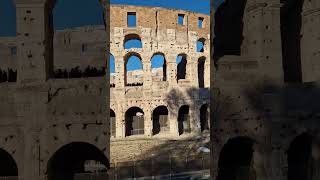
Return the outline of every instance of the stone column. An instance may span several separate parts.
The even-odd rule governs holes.
[[[125,85],[124,76],[125,78],[125,67],[124,60],[122,55],[114,55],[115,59],[115,72],[116,76],[115,81],[116,89],[121,88],[123,88]]]
[[[124,117],[124,113],[121,111],[117,111],[115,120],[116,122],[116,137],[119,138],[123,138],[125,135],[124,131],[125,133],[123,126],[124,128],[124,121],[123,123]]]
[[[177,122],[178,114],[178,109],[174,107],[175,108],[170,108],[171,107],[169,107],[168,111],[169,109],[168,115],[169,121],[170,133],[175,136],[179,136],[178,125],[178,120]]]
[[[151,56],[149,55],[144,55],[142,56],[143,70],[143,85],[144,89],[150,89],[152,86],[152,73],[151,60]]]
[[[145,110],[144,117],[144,131],[145,131],[144,133],[145,135],[150,137],[151,136],[152,136],[153,123],[152,120],[152,115],[150,111],[151,110],[147,110],[146,112]]]
[[[190,118],[191,132],[193,133],[197,133],[201,132],[200,125],[200,113],[199,109],[196,108],[199,106],[195,105],[190,105]]]
[[[172,55],[168,55],[166,58],[167,62],[167,79],[169,86],[177,86],[176,73],[177,73],[176,56]]]

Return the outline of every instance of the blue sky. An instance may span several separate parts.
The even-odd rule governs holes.
[[[102,9],[98,1],[99,0],[77,0],[77,6],[74,6],[74,0],[57,0],[53,14],[54,18],[54,25],[55,29],[60,29],[76,27],[87,25],[103,25]],[[206,14],[210,14],[210,0],[110,0],[112,4],[126,4],[133,5],[154,6],[187,10]],[[0,36],[15,36],[16,32],[15,16],[15,7],[12,0],[0,0]],[[137,59],[132,63],[134,68],[139,67]],[[222,0],[216,0],[215,3],[216,7],[220,4]],[[154,67],[160,66],[161,62],[157,64],[153,64]]]

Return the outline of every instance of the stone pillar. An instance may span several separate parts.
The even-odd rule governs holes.
[[[317,0],[312,0],[308,1],[304,1],[302,16],[302,24],[301,31],[302,35],[301,40],[301,58],[302,78],[303,82],[320,81],[320,72],[319,51],[320,41],[319,36],[320,26],[315,25],[315,23],[319,22],[320,18],[319,11],[320,5]]]
[[[204,82],[205,88],[211,87],[210,86],[210,58],[207,57],[205,61],[204,77]]]
[[[52,75],[53,65],[53,53],[52,48],[53,44],[52,40],[53,34],[47,34],[46,29],[49,25],[47,24],[48,20],[48,11],[50,11],[50,7],[46,4],[44,0],[40,0],[36,2],[30,1],[20,0],[16,0],[17,24],[17,38],[19,42],[17,47],[18,51],[17,53],[18,57],[18,74],[17,81],[23,83],[27,83],[44,82]]]
[[[152,115],[150,111],[151,110],[148,110],[144,112],[144,131],[145,131],[144,133],[145,135],[150,137],[151,136],[152,136],[153,123],[152,120]]]
[[[144,89],[151,89],[152,85],[152,73],[151,60],[151,56],[147,55],[143,55],[142,57],[143,69],[143,85]]]
[[[176,56],[172,55],[168,55],[166,61],[167,59],[167,79],[169,86],[177,86],[176,73],[177,73]]]
[[[249,57],[255,57],[260,59],[260,71],[261,75],[268,79],[272,79],[274,83],[279,82],[283,82],[282,57],[281,37],[280,24],[280,4],[273,1],[262,0],[262,1],[258,3],[255,1],[248,1],[246,7],[247,10],[250,9],[250,11],[245,11],[243,22],[247,22],[244,27],[243,31],[244,35],[247,45],[248,53],[247,51]]]
[[[124,130],[126,130],[122,127],[124,127],[124,121],[123,123],[124,117],[124,113],[121,112],[123,111],[118,111],[116,114],[116,119],[115,117],[116,125],[116,137],[119,138],[123,138],[125,135]]]
[[[197,133],[201,132],[200,123],[200,112],[197,105],[191,105],[190,108],[190,118],[191,132],[193,133]]]
[[[123,57],[120,55],[114,55],[115,59],[115,75],[116,73],[115,84],[117,89],[119,88],[123,88],[125,85],[124,76],[125,78],[125,66]]]
[[[175,108],[170,108],[171,107],[169,107],[168,111],[169,109],[168,115],[169,121],[170,133],[175,136],[179,136],[178,125],[178,120],[177,122],[178,114],[178,109],[174,107]]]

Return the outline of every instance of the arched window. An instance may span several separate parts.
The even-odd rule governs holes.
[[[215,24],[214,29],[215,35],[214,42],[214,54],[215,58],[221,57],[225,55],[241,55],[241,49],[243,42],[244,37],[243,34],[243,28],[244,24],[243,20],[244,12],[247,0],[225,0],[217,9],[215,15]]]
[[[130,53],[126,56],[125,57],[125,85],[128,86],[142,86],[143,84],[143,67],[141,58],[139,54],[135,53]]]
[[[105,61],[106,53],[105,49],[106,37],[106,33],[104,17],[104,7],[99,0],[78,0],[76,7],[73,0],[47,0],[50,7],[48,12],[49,14],[48,24],[49,34],[47,37],[53,38],[47,40],[48,44],[47,48],[49,49],[46,58],[52,69],[53,74],[55,78],[70,78],[93,77],[104,76],[106,73]],[[65,59],[73,55],[72,61]],[[92,39],[98,37],[100,38],[92,43]],[[88,56],[92,56],[93,53],[95,57],[88,58]],[[69,51],[72,46],[73,50]]]
[[[128,109],[125,114],[125,129],[126,129],[125,134],[126,138],[127,136],[138,135],[143,135],[144,133],[144,113],[142,109],[138,107],[132,107]]]
[[[166,106],[158,106],[153,110],[153,114],[152,118],[153,122],[153,135],[160,134],[158,133],[169,131],[168,116],[168,110]]]
[[[161,53],[157,53],[153,55],[151,61],[152,73],[153,79],[155,79],[157,81],[166,81],[167,73],[167,69],[166,60],[163,54]]]
[[[111,133],[111,137],[115,137],[116,135],[116,116],[115,112],[111,109],[110,110],[110,125]]]
[[[284,78],[284,82],[302,82],[301,56],[301,35],[300,35],[302,23],[302,14],[301,16],[304,0],[280,0],[283,5],[280,10],[280,21],[281,33],[282,47],[282,51]]]
[[[247,180],[256,179],[255,176],[255,172],[252,166],[253,150],[253,142],[251,139],[244,137],[235,137],[237,138],[230,139],[223,147],[220,153],[218,164],[218,176],[217,180],[232,180],[243,179]]]
[[[209,130],[209,108],[207,104],[205,104],[201,106],[200,111],[200,121],[201,131]]]
[[[205,62],[206,58],[204,57],[202,57],[198,59],[198,80],[199,88],[204,88],[205,86]]]
[[[65,145],[56,151],[53,156],[49,160],[47,166],[48,180],[67,180],[80,179],[80,175],[87,173],[91,174],[92,177],[101,178],[106,178],[107,174],[106,172],[109,167],[109,161],[105,155],[100,149],[95,146],[88,143],[82,142],[72,142],[72,143]],[[98,173],[93,173],[92,170],[100,172]],[[86,162],[91,162],[91,164],[87,164]]]
[[[0,179],[2,178],[6,179],[6,177],[8,177],[12,176],[17,178],[18,176],[18,170],[17,165],[11,154],[10,154],[6,151],[2,149],[0,149],[0,160],[1,158],[0,165]]]
[[[190,133],[191,131],[190,122],[189,107],[188,105],[184,105],[180,107],[178,114],[178,125],[179,135],[186,133]]]
[[[177,73],[176,78],[177,76],[177,81],[179,81],[181,79],[186,79],[187,63],[187,56],[184,54],[179,54],[177,57],[176,64],[177,62]]]
[[[16,82],[17,80],[17,68],[18,66],[17,62],[17,57],[16,24],[16,11],[15,2],[12,0],[1,0],[0,3],[0,37],[4,37],[0,43],[0,56],[0,83],[3,82]]]
[[[0,3],[0,13],[1,11],[0,20],[1,27],[0,30],[0,37],[15,37],[16,35],[16,8],[13,0],[1,0]]]
[[[136,34],[129,34],[125,36],[124,43],[124,47],[125,49],[138,48],[142,48],[142,42],[140,36]]]
[[[205,39],[204,38],[200,38],[197,42],[197,47],[196,52],[204,52],[205,44]]]

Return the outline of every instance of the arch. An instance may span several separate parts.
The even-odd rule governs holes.
[[[179,135],[181,135],[185,133],[189,133],[191,131],[190,124],[189,105],[188,107],[188,105],[184,105],[180,107],[178,114],[178,127]]]
[[[205,48],[204,50],[205,46],[205,42],[206,42],[205,38],[201,38],[197,40],[197,43],[196,52],[204,52]]]
[[[144,134],[144,113],[142,109],[138,107],[132,107],[128,109],[125,114],[125,136],[140,135]]]
[[[111,133],[111,137],[115,137],[116,135],[116,116],[115,112],[111,109],[110,110],[110,125]]]
[[[198,60],[198,80],[199,88],[204,88],[205,86],[205,64],[206,58],[204,57],[200,57]]]
[[[0,3],[0,10],[1,14],[0,18],[0,22],[2,25],[0,29],[0,37],[12,37],[16,36],[17,31],[16,28],[16,9],[15,2],[12,0],[2,0]]]
[[[162,132],[169,131],[168,118],[168,108],[165,106],[157,106],[153,111],[152,117],[153,123],[153,135],[154,135],[158,134]]]
[[[157,68],[161,68],[162,70],[162,76],[161,80],[164,81],[166,81],[167,77],[167,64],[165,56],[163,53],[158,53],[160,52],[153,54],[152,58],[151,59],[151,66],[152,70],[157,70]],[[153,73],[153,76],[158,76],[157,73]]]
[[[209,110],[208,104],[203,104],[200,108],[200,121],[201,131],[209,130],[209,115],[208,108]]]
[[[302,179],[306,180],[310,180],[314,179],[313,176],[313,170],[312,172],[313,166],[313,161],[311,153],[312,153],[311,146],[312,148],[312,141],[313,137],[309,134],[307,133],[303,133],[295,138],[291,143],[289,148],[287,152],[288,170],[288,180],[298,180]]]
[[[280,23],[282,47],[282,58],[284,77],[284,82],[302,82],[301,55],[301,37],[302,15],[301,15],[303,8],[304,0],[280,0],[283,5],[280,10]]]
[[[143,48],[141,37],[137,34],[127,34],[124,38],[124,44],[123,42],[124,49],[139,48]]]
[[[47,170],[48,180],[73,180],[74,176],[78,174],[84,173],[88,173],[90,170],[86,168],[85,163],[89,161],[97,162],[95,163],[100,164],[102,168],[98,172],[105,172],[109,166],[109,161],[102,151],[95,146],[91,144],[84,142],[73,142],[63,146],[57,150],[49,160],[47,166]]]
[[[215,16],[215,24],[214,28],[215,36],[213,41],[214,47],[214,54],[215,60],[225,55],[241,55],[241,47],[244,39],[243,30],[244,23],[243,20],[244,12],[247,0],[225,0],[217,9]]]
[[[2,176],[3,177],[8,177],[12,176],[14,177],[18,177],[18,168],[16,163],[13,157],[8,152],[1,148],[0,149],[0,180]]]
[[[255,180],[255,173],[252,168],[253,148],[254,141],[252,139],[245,137],[234,137],[236,138],[229,139],[227,143],[222,148],[219,156],[218,165],[218,175],[217,180]]]
[[[104,30],[106,30],[105,19],[105,9],[102,0],[85,0],[77,1],[77,6],[74,6],[74,0],[47,0],[45,11],[46,32],[46,56],[45,56],[47,71],[46,69],[46,74],[48,78],[66,78],[101,77],[106,75],[105,60],[101,58],[101,62],[99,62],[99,67],[91,67],[89,60],[87,60],[88,66],[87,68],[83,67],[86,65],[82,62],[80,62],[71,67],[60,69],[54,69],[55,65],[55,61],[58,62],[58,58],[54,59],[55,55],[59,57],[59,54],[64,54],[58,51],[64,51],[62,46],[56,49],[55,50],[54,43],[54,39],[56,38],[61,40],[55,42],[63,41],[61,42],[67,45],[71,43],[72,40],[70,35],[66,34],[65,36],[57,36],[57,30],[61,30],[95,25],[104,25]],[[100,53],[100,48],[92,48],[88,49],[89,46],[86,44],[82,44],[82,53],[86,53],[88,51],[96,51],[96,53]],[[105,57],[108,54],[104,54]],[[64,66],[63,62],[59,62],[63,64]]]
[[[126,86],[142,86],[143,84],[143,67],[142,60],[140,54],[134,52],[130,52],[132,53],[129,53],[124,57],[125,61],[125,77],[124,75],[125,80],[125,82],[124,80]],[[136,75],[133,73],[137,73]]]
[[[176,61],[177,65],[177,74],[176,76],[178,82],[181,79],[186,79],[187,67],[187,55],[185,54],[179,54],[177,57]]]

